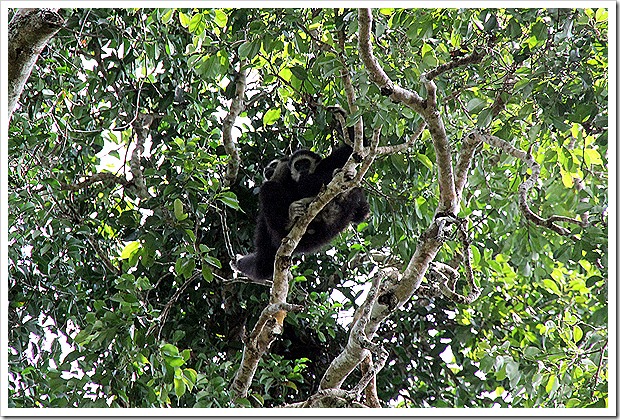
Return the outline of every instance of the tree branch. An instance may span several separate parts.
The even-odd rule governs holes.
[[[126,187],[132,184],[132,183],[124,178],[115,174],[108,172],[104,172],[100,173],[96,173],[92,175],[87,177],[82,181],[76,184],[69,184],[61,181],[61,188],[65,190],[74,191],[78,191],[82,189],[86,188],[93,184],[97,182],[101,182],[112,181],[117,184],[124,185],[122,186]]]
[[[486,54],[484,51],[480,52],[477,51],[463,57],[457,58],[447,63],[441,64],[425,74],[425,78],[429,81],[446,72],[452,69],[457,67],[462,66],[469,64],[475,64],[480,63]]]
[[[425,101],[416,93],[400,88],[392,82],[381,68],[372,54],[370,43],[370,30],[372,15],[370,9],[358,9],[359,29],[359,51],[371,79],[380,87],[383,94],[398,102],[410,107],[423,117],[429,129],[437,157],[438,177],[440,192],[440,201],[436,214],[455,214],[459,203],[454,180],[451,156],[451,148],[436,103],[436,86],[432,80],[424,80],[429,95]],[[383,321],[394,311],[408,301],[418,289],[425,273],[445,240],[448,225],[443,217],[437,217],[420,238],[415,251],[403,273],[395,273],[384,284],[377,299],[372,306],[369,322],[365,326],[365,336],[372,338]],[[363,357],[361,346],[352,344],[350,339],[348,344],[340,355],[334,360],[321,380],[321,389],[340,388],[351,371],[359,364]],[[466,172],[466,168],[462,166],[460,170]],[[472,290],[472,296],[477,295]]]
[[[503,81],[502,86],[496,93],[495,97],[494,102],[491,106],[491,116],[496,117],[503,110],[506,104],[503,94],[507,93],[512,90],[517,80],[513,77],[516,70],[516,66],[514,64],[506,74]]]
[[[229,111],[223,121],[222,128],[223,143],[226,153],[230,156],[227,166],[224,181],[224,186],[231,186],[236,180],[240,165],[240,158],[238,148],[235,141],[232,137],[232,130],[235,121],[239,114],[245,109],[244,102],[245,91],[247,86],[246,73],[247,60],[241,60],[239,66],[239,70],[236,74],[233,83],[235,83],[235,95],[232,100]]]
[[[18,9],[8,26],[8,111],[10,120],[26,82],[30,75],[38,56],[49,41],[65,23],[64,17],[57,13],[58,8],[35,9]]]
[[[527,179],[521,183],[518,190],[519,194],[519,206],[525,218],[533,223],[547,228],[561,235],[566,236],[570,236],[570,230],[554,223],[556,222],[562,222],[574,224],[582,227],[586,224],[583,221],[563,216],[551,216],[545,219],[537,215],[530,209],[527,198],[528,191],[537,183],[540,173],[540,166],[534,159],[532,155],[522,150],[516,148],[506,141],[498,137],[488,134],[484,134],[476,130],[470,133],[469,136],[473,136],[476,141],[480,142],[484,141],[490,145],[499,149],[505,153],[519,159],[527,165],[531,172]],[[577,240],[576,237],[571,239]]]
[[[341,50],[338,55],[342,65],[341,75],[350,112],[350,114],[358,114],[358,107],[356,103],[356,97],[355,90],[353,86],[350,73],[343,55],[344,53],[345,33],[341,29],[338,33]],[[362,151],[364,134],[363,133],[363,120],[361,115],[354,125],[354,139],[350,139],[353,143],[353,153],[359,155],[360,155]],[[342,125],[343,135],[348,139],[348,134],[345,125]]]
[[[130,160],[130,169],[133,176],[133,182],[136,188],[138,196],[143,199],[151,198],[145,183],[141,167],[141,157],[144,150],[144,144],[149,134],[149,128],[154,119],[152,115],[148,114],[137,114],[137,117],[132,125],[136,136],[136,144]]]
[[[360,366],[362,375],[364,378],[368,373],[372,372],[372,376],[366,387],[364,391],[365,397],[366,405],[373,408],[381,408],[380,400],[377,393],[376,382],[376,376],[377,372],[374,366],[371,355],[369,355],[363,359]]]
[[[400,144],[388,146],[384,146],[378,147],[377,152],[378,155],[389,154],[393,154],[401,152],[410,148],[415,141],[420,137],[426,127],[426,122],[422,121],[414,133],[410,137],[406,142]]]
[[[292,254],[308,226],[320,211],[334,198],[338,195],[346,192],[358,185],[374,159],[379,139],[380,127],[374,133],[370,148],[364,148],[362,163],[358,164],[353,153],[341,171],[336,174],[326,188],[317,195],[313,202],[309,204],[306,214],[297,220],[286,237],[282,241],[275,257],[273,283],[271,290],[270,303],[264,310],[251,333],[250,338],[244,347],[241,364],[232,385],[232,390],[237,397],[245,397],[247,393],[261,357],[267,350],[277,335],[281,333],[284,320],[288,311],[299,307],[286,303],[291,275],[290,270]],[[355,176],[350,180],[345,180],[345,174],[353,173],[358,165],[358,169]]]
[[[457,162],[455,170],[455,189],[457,194],[457,198],[460,203],[464,187],[466,183],[471,165],[474,155],[479,148],[481,141],[472,135],[465,135],[463,139],[458,161]]]
[[[370,42],[370,28],[372,24],[372,13],[370,9],[358,9],[359,37],[359,53],[372,81],[377,84],[383,94],[390,97],[394,102],[401,102],[421,115],[427,123],[435,151],[436,157],[440,195],[440,204],[436,212],[456,213],[458,201],[456,195],[451,157],[451,147],[448,141],[444,125],[438,110],[436,100],[436,86],[434,82],[425,78],[422,79],[427,89],[427,99],[423,100],[417,93],[400,87],[390,80],[374,56]]]

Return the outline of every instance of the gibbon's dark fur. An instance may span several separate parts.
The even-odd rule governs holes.
[[[280,160],[274,170],[265,171],[265,175],[272,175],[259,189],[259,210],[254,241],[255,251],[238,259],[235,268],[250,278],[256,280],[264,280],[273,277],[275,255],[283,239],[290,229],[290,208],[294,201],[301,201],[300,211],[304,211],[315,196],[300,198],[300,187],[292,178],[288,160]],[[295,250],[295,253],[314,253],[328,243],[351,223],[357,224],[366,219],[369,213],[369,206],[362,189],[357,187],[336,197],[320,212],[310,224]],[[321,186],[306,185],[307,192],[320,191]],[[309,181],[302,175],[299,179],[305,185]],[[315,172],[305,176],[313,176],[321,168],[317,165]],[[321,173],[313,179],[323,179]],[[332,179],[323,178],[328,182]]]
[[[295,199],[296,184],[291,177],[288,165],[288,160],[280,160],[272,170],[273,160],[264,171],[267,180],[261,185],[259,192],[259,209],[254,240],[255,251],[238,259],[235,264],[235,268],[250,278],[256,280],[262,280],[271,278],[273,274],[275,255],[283,237],[287,235],[288,213],[289,206]]]
[[[335,170],[342,168],[350,156],[353,150],[351,146],[345,144],[338,147],[327,157],[317,162],[313,171],[299,174],[299,176],[294,175],[297,179],[297,184],[298,198],[312,197],[317,195],[323,187],[329,183],[333,177]],[[292,172],[296,171],[294,167],[298,159],[308,159],[310,151],[303,149],[295,152],[291,157],[289,161],[289,167]]]
[[[297,217],[304,212],[310,202],[333,177],[335,171],[342,168],[354,150],[351,146],[344,144],[335,149],[330,155],[323,159],[316,153],[303,149],[296,152],[290,157],[271,161],[263,172],[266,180],[259,189],[259,210],[254,241],[255,251],[238,259],[234,265],[237,270],[254,280],[264,280],[273,277],[275,255],[283,238],[287,235],[293,222],[292,218]],[[369,216],[369,205],[362,189],[357,187],[334,198],[315,218],[309,225],[294,252],[299,253],[314,253],[328,243],[351,223],[359,224]],[[353,127],[348,127],[349,138],[353,139]]]
[[[326,205],[309,225],[295,252],[309,253],[315,252],[328,243],[351,223],[358,224],[367,218],[369,214],[369,206],[362,188],[356,187],[345,193],[339,195]],[[317,162],[303,165],[303,167],[316,167],[313,171],[297,173],[298,160],[302,161],[314,158],[313,153],[306,150],[299,150],[292,155],[289,161],[289,167],[297,186],[297,199],[289,206],[289,219],[287,227],[291,227],[297,217],[301,216],[306,210],[309,204],[325,185],[329,183],[333,177],[334,172],[342,168],[352,153],[352,147],[344,145],[336,149],[326,158]]]

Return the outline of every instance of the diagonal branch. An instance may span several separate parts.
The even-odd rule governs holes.
[[[371,9],[358,9],[359,33],[359,48],[360,56],[369,73],[370,79],[373,82],[381,89],[381,92],[395,101],[402,102],[416,111],[422,114],[425,108],[424,101],[416,92],[403,89],[392,81],[379,64],[373,53],[370,41],[370,29],[372,25],[372,14]]]
[[[422,121],[419,125],[415,132],[410,137],[406,142],[399,144],[388,146],[384,146],[378,147],[377,154],[381,155],[386,154],[393,154],[401,152],[410,148],[415,141],[420,137],[426,127],[426,122]]]
[[[269,305],[265,308],[259,320],[250,334],[250,338],[244,347],[241,364],[232,385],[232,389],[236,396],[241,397],[246,396],[260,359],[267,350],[277,335],[281,333],[284,320],[288,311],[293,310],[299,310],[300,307],[286,303],[291,275],[290,270],[292,253],[298,244],[310,223],[321,210],[336,196],[357,186],[369,168],[375,156],[381,127],[374,131],[371,147],[364,149],[364,158],[360,165],[355,161],[353,153],[342,170],[337,173],[323,191],[319,193],[313,202],[309,205],[305,215],[299,218],[295,223],[287,236],[283,239],[275,257],[273,281]],[[353,172],[358,164],[359,168],[352,180],[346,180],[344,174]]]
[[[447,63],[441,64],[425,74],[425,78],[428,80],[432,80],[438,76],[448,71],[457,67],[462,66],[469,64],[475,64],[480,63],[486,54],[484,51],[477,51],[465,56],[457,58]]]

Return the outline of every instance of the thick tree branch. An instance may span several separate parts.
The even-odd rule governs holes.
[[[16,12],[8,26],[8,111],[10,120],[28,78],[40,53],[50,40],[64,24],[64,19],[58,12],[59,8],[47,8],[45,9],[20,9]]]
[[[385,94],[395,101],[402,102],[416,111],[422,114],[425,108],[423,99],[415,92],[404,89],[394,83],[385,72],[379,64],[372,51],[372,47],[370,43],[370,30],[372,23],[372,14],[371,9],[358,9],[359,33],[359,50],[362,60],[368,71],[371,81],[375,83],[381,90]]]
[[[240,158],[238,148],[235,141],[232,136],[232,130],[235,121],[239,114],[245,109],[244,102],[245,91],[247,86],[246,73],[247,60],[241,60],[239,66],[239,70],[236,74],[233,83],[235,83],[235,94],[231,102],[229,111],[223,121],[222,128],[223,143],[227,154],[229,155],[229,159],[224,180],[224,186],[231,186],[236,181],[240,165]]]
[[[383,94],[390,97],[393,101],[402,103],[411,108],[422,116],[428,125],[436,155],[440,196],[440,204],[436,212],[445,212],[454,214],[457,210],[457,203],[451,157],[451,147],[446,134],[445,128],[436,104],[436,87],[433,81],[423,78],[427,91],[427,97],[425,101],[415,92],[402,88],[390,80],[373,55],[370,39],[370,28],[372,24],[372,13],[370,9],[358,9],[359,33],[359,53],[372,81],[377,84]]]
[[[447,138],[444,126],[436,104],[436,87],[433,81],[427,78],[423,81],[427,87],[428,97],[423,101],[418,94],[399,87],[391,81],[373,56],[370,44],[370,31],[372,16],[370,9],[358,9],[359,25],[359,52],[372,80],[380,87],[383,93],[395,101],[400,102],[418,112],[424,119],[429,129],[437,157],[438,177],[440,193],[440,201],[436,214],[455,214],[458,209],[459,199],[454,181],[451,153],[451,148]],[[396,273],[385,282],[376,301],[372,306],[369,322],[365,326],[365,337],[372,338],[383,321],[392,313],[410,299],[420,286],[423,277],[446,238],[451,224],[445,221],[445,217],[437,217],[420,238],[414,254],[402,274]],[[362,347],[349,340],[349,344],[331,364],[321,382],[321,389],[340,388],[349,374],[363,359]],[[470,156],[466,163],[462,163],[459,170],[466,173],[471,160]],[[471,294],[472,300],[479,293],[473,285]],[[440,286],[436,286],[440,293],[449,293]],[[447,282],[453,287],[450,278]]]
[[[277,303],[270,303],[262,312],[253,330],[250,335],[245,341],[241,364],[232,383],[231,389],[237,397],[246,397],[260,359],[267,350],[275,338],[277,334],[281,334],[283,322],[287,312],[303,310],[303,306],[289,304],[285,302],[279,302]]]

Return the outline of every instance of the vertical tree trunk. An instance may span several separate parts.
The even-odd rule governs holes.
[[[57,9],[19,9],[9,23],[8,32],[8,104],[9,120],[13,113],[25,84],[40,53],[47,43],[64,24],[64,18],[57,13]]]

